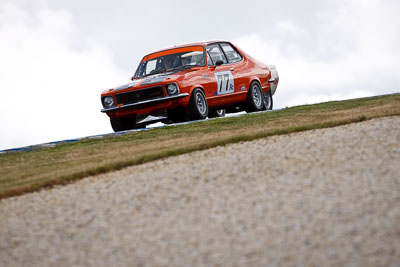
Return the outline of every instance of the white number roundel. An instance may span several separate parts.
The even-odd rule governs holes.
[[[233,93],[234,91],[234,79],[231,71],[222,71],[220,72],[216,72],[215,75],[217,83],[217,89],[218,87],[217,94],[220,95],[229,93]]]

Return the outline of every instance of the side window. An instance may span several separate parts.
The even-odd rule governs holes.
[[[207,53],[207,60],[208,66],[213,66],[214,64],[208,52]]]
[[[226,65],[227,61],[218,44],[212,44],[207,47],[207,51],[209,54],[211,58],[214,63],[219,60],[222,60]]]
[[[241,55],[229,44],[227,43],[221,43],[221,46],[224,51],[225,54],[228,59],[229,63],[235,63],[241,61],[242,59]]]

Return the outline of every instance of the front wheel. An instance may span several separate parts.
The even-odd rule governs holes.
[[[198,88],[197,88],[195,89],[194,89],[191,95],[189,105],[187,109],[187,113],[190,120],[198,120],[205,119],[208,115],[208,106],[207,101],[204,94],[202,90]]]
[[[124,131],[128,130],[142,128],[146,126],[140,126],[136,125],[136,118],[110,118],[110,122],[113,130],[114,130],[114,132]]]
[[[173,123],[178,123],[186,121],[186,112],[184,108],[182,107],[177,107],[172,109],[171,109],[167,111],[168,117],[169,120]]]
[[[269,89],[263,96],[264,105],[264,109],[267,110],[272,110],[273,106],[273,101],[272,97],[271,92]]]
[[[258,82],[254,81],[253,81],[250,86],[246,101],[246,111],[248,112],[252,112],[261,111],[264,107],[264,103],[262,91],[260,86]]]

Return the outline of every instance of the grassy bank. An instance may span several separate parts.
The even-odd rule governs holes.
[[[400,115],[400,94],[376,97],[299,106],[266,113],[248,114],[244,116],[197,122],[190,124],[159,128],[98,139],[88,139],[72,143],[62,144],[52,148],[44,148],[28,152],[19,152],[0,155],[0,198],[8,197],[38,190],[45,187],[66,183],[92,175],[98,174],[120,169],[129,166],[171,156],[242,141],[247,141],[270,136],[335,126],[381,117]]]

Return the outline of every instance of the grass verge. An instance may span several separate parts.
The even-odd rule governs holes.
[[[50,186],[63,184],[89,176],[108,172],[162,158],[233,143],[253,140],[266,137],[335,126],[388,116],[400,116],[400,94],[390,95],[342,101],[335,101],[311,105],[298,106],[266,113],[248,114],[238,117],[232,117],[215,120],[201,121],[190,124],[159,128],[98,139],[88,139],[72,143],[62,144],[52,148],[43,148],[28,152],[19,152],[0,155],[0,199],[35,191]]]

